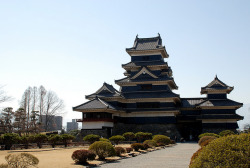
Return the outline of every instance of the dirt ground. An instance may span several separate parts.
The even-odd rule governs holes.
[[[88,146],[84,146],[80,147],[76,147],[62,148],[58,148],[52,149],[54,148],[35,149],[12,150],[8,150],[0,151],[0,164],[5,163],[7,163],[5,159],[5,156],[9,154],[15,154],[25,152],[25,153],[29,153],[35,156],[39,159],[39,162],[38,167],[41,168],[83,168],[84,166],[75,164],[71,157],[72,153],[76,150],[83,149],[88,149]],[[120,146],[124,147],[128,147],[131,145],[117,145]],[[95,163],[99,163],[98,161]]]

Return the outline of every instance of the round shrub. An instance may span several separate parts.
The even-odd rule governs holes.
[[[202,147],[207,145],[212,141],[216,139],[217,139],[217,137],[211,136],[204,136],[199,140],[198,144]]]
[[[140,150],[139,149],[143,150],[144,149],[144,145],[140,143],[133,143],[132,145],[131,143],[131,148],[132,148],[136,151]]]
[[[143,143],[144,147],[146,145],[150,148],[158,146],[157,145],[157,143],[153,140],[145,140]]]
[[[2,139],[3,143],[5,146],[5,150],[10,150],[12,146],[12,145],[18,142],[20,137],[19,136],[18,134],[12,133],[7,133],[3,135]]]
[[[135,138],[135,134],[132,132],[127,132],[122,135],[124,136],[126,140],[131,141]]]
[[[204,134],[200,134],[198,138],[200,139],[204,136],[213,136],[219,138],[219,135],[214,133],[202,133]]]
[[[75,139],[75,137],[71,135],[67,134],[63,134],[62,136],[61,134],[61,139],[63,142],[65,147],[67,147],[69,142],[70,141],[74,139]]]
[[[135,135],[135,136],[137,140],[137,142],[142,142],[144,137],[144,132],[137,132]]]
[[[54,148],[55,148],[56,143],[61,140],[61,136],[57,134],[51,134],[48,138],[48,140],[51,144],[53,149]]]
[[[137,139],[138,142],[143,142],[144,140],[148,140],[152,139],[152,133],[142,132],[137,132],[135,135]]]
[[[30,143],[34,141],[34,136],[30,136],[26,135],[28,136],[21,136],[19,139],[20,143],[21,143],[25,145],[25,149],[28,149],[29,142]]]
[[[129,153],[134,150],[130,147],[128,147],[124,149],[127,151],[125,152]]]
[[[193,162],[198,156],[201,152],[202,150],[202,148],[199,149],[193,154],[191,158],[190,164],[190,166]]]
[[[126,139],[122,136],[120,135],[116,135],[111,137],[108,139],[118,145],[119,143],[120,142],[125,140]]]
[[[249,154],[250,134],[241,134],[239,135],[232,135],[219,138],[216,139],[212,141],[212,142],[202,149],[200,154],[194,160],[190,166],[191,168],[204,167],[235,167],[248,168],[250,164]]]
[[[99,141],[100,140],[100,136],[98,135],[92,134],[90,134],[86,136],[82,139],[85,141],[89,142],[91,144],[95,142],[95,141]]]
[[[18,154],[10,154],[5,157],[6,160],[9,166],[9,167],[14,168],[24,168],[32,166],[36,166],[39,162],[38,158],[31,154],[27,153],[22,153]]]
[[[100,138],[99,141],[103,141],[111,143],[109,139],[104,138]]]
[[[36,134],[34,137],[34,142],[36,142],[38,147],[41,148],[42,148],[42,143],[43,143],[47,140],[47,136],[43,134]]]
[[[72,158],[75,162],[76,163],[83,164],[87,163],[88,160],[94,160],[96,156],[96,155],[93,151],[85,150],[77,150],[75,151],[74,151],[71,157],[72,157]]]
[[[222,136],[234,135],[235,133],[233,131],[229,130],[223,130],[225,131],[221,131],[219,134],[219,136],[224,137]]]
[[[98,141],[94,142],[94,143],[90,145],[89,150],[93,151],[97,156],[98,154],[98,156],[100,160],[104,160],[106,158],[104,157],[113,156],[115,155],[115,150],[112,144],[108,142],[101,141]]]
[[[117,156],[120,156],[121,154],[126,152],[124,148],[120,147],[115,147],[115,151]]]
[[[161,143],[165,145],[166,145],[170,144],[171,140],[170,142],[170,138],[164,135],[155,135],[153,138],[154,141],[158,144],[159,143],[160,144]]]

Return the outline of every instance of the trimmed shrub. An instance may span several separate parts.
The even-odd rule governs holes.
[[[122,135],[124,136],[126,140],[131,141],[135,138],[135,134],[132,132],[127,132]]]
[[[202,133],[204,134],[200,134],[198,138],[200,139],[204,136],[213,136],[219,138],[219,135],[214,133]]]
[[[5,145],[5,150],[10,150],[13,144],[18,142],[20,137],[19,136],[18,134],[12,133],[8,133],[4,134],[2,138],[4,139],[2,140],[4,145]]]
[[[34,137],[34,141],[36,142],[38,147],[41,148],[42,148],[42,142],[43,144],[46,140],[47,142],[47,136],[43,134],[36,134]]]
[[[216,139],[217,139],[217,137],[211,136],[204,136],[199,140],[198,144],[202,147],[207,145],[212,141]]]
[[[128,147],[124,149],[127,151],[125,152],[129,153],[134,150],[130,147]]]
[[[142,142],[143,141],[144,133],[142,132],[137,132],[135,135],[135,136],[137,140],[137,142]]]
[[[144,147],[147,147],[145,145],[149,146],[146,148],[150,148],[158,146],[157,145],[157,143],[153,140],[147,140],[143,142]]]
[[[144,140],[148,140],[152,139],[152,133],[142,132],[137,132],[135,135],[137,139],[138,142],[143,142]]]
[[[205,147],[203,147],[203,148],[199,155],[194,160],[190,166],[190,168],[205,167],[235,167],[248,168],[250,164],[249,153],[250,134],[241,134],[239,135],[232,135],[219,138],[218,138],[214,140],[209,144]]]
[[[28,136],[23,136],[19,138],[20,143],[24,144],[25,146],[24,145],[25,149],[28,149],[29,142],[30,143],[34,141],[34,136],[30,136],[26,135]]]
[[[71,135],[67,134],[63,134],[62,136],[61,134],[61,139],[63,142],[65,147],[67,147],[69,142],[70,141],[74,139],[75,139],[75,137]]]
[[[38,158],[31,154],[27,153],[22,153],[18,154],[10,154],[5,157],[6,160],[8,164],[11,168],[26,168],[30,166],[34,166],[38,164],[39,162]]]
[[[120,142],[125,140],[126,139],[122,136],[120,135],[116,135],[111,137],[108,139],[118,145],[119,143]]]
[[[75,162],[76,163],[83,164],[87,163],[88,160],[94,160],[96,156],[96,155],[93,151],[87,150],[77,150],[75,151],[74,151],[71,157]]]
[[[121,154],[126,152],[124,148],[120,147],[115,147],[115,151],[117,156],[120,156]]]
[[[223,130],[225,131],[221,131],[219,134],[220,137],[231,135],[232,135],[236,134],[232,131],[230,130]]]
[[[152,138],[152,133],[145,132],[144,135],[143,139],[144,141],[147,140],[151,140]]]
[[[57,134],[51,134],[48,138],[48,140],[51,144],[53,149],[54,148],[55,148],[56,143],[61,140],[61,136]]]
[[[93,151],[97,156],[98,154],[98,156],[100,160],[104,160],[106,158],[104,157],[113,156],[115,155],[115,150],[112,144],[108,142],[101,141],[98,141],[94,142],[94,143],[90,145],[89,150]]]
[[[104,138],[100,138],[99,141],[103,141],[111,143],[109,139]]]
[[[164,135],[155,135],[153,138],[153,139],[160,147],[159,143],[160,145],[161,143],[165,145],[166,145],[170,144],[171,140],[170,142],[170,138]]]
[[[86,136],[82,139],[85,141],[89,142],[91,144],[95,142],[95,141],[99,141],[100,140],[100,136],[98,135],[92,134],[90,134]]]
[[[136,151],[140,150],[139,149],[143,150],[144,149],[144,145],[140,143],[133,143],[132,145],[131,143],[131,148],[132,148]]]
[[[190,165],[191,165],[201,152],[202,150],[202,148],[199,149],[193,154],[191,158]]]

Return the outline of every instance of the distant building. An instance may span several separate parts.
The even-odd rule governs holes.
[[[78,128],[78,122],[77,124],[76,119],[72,119],[72,122],[67,122],[67,132],[71,131],[72,130],[77,130]]]
[[[62,116],[48,115],[47,116],[45,115],[40,116],[42,117],[42,129],[44,129],[44,131],[53,131],[62,130],[62,122],[63,118]]]
[[[178,89],[173,77],[171,68],[164,59],[170,57],[162,44],[162,40],[160,36],[149,38],[140,38],[136,37],[133,47],[125,49],[131,58],[130,62],[121,66],[125,69],[124,75],[127,77],[119,80],[115,80],[115,83],[120,86],[120,91],[116,90],[113,86],[106,83],[94,93],[86,96],[89,101],[73,108],[73,110],[82,113],[82,119],[77,121],[82,123],[82,134],[98,134],[104,137],[109,137],[113,135],[123,134],[125,132],[150,132],[154,134],[164,134],[172,138],[178,137],[178,139],[182,137],[186,140],[198,140],[198,135],[204,132],[212,132],[216,133],[227,129],[235,131],[238,127],[237,121],[242,120],[242,116],[236,114],[236,110],[244,104],[228,99],[227,96],[234,88],[224,83],[216,77],[206,86],[201,88],[201,94],[206,96],[195,98],[182,98],[172,91]],[[187,76],[192,75],[188,70],[183,71]],[[190,83],[196,81],[186,81]],[[195,62],[194,64],[190,66],[195,66]],[[197,71],[201,71],[199,68]]]

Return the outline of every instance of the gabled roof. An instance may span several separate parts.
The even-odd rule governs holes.
[[[137,72],[139,73],[136,73],[133,77],[132,75],[131,79],[135,79],[142,74],[147,74],[153,78],[156,78],[154,79],[159,78],[151,72],[150,71],[148,68],[144,67],[143,67]]]
[[[116,108],[111,105],[103,100],[99,99],[101,98],[96,97],[96,98],[92,100],[87,102],[75,107],[73,107],[73,111],[80,111],[91,110],[106,109],[116,110]]]
[[[230,93],[233,89],[234,88],[227,85],[220,80],[218,79],[217,74],[212,82],[211,82],[206,86],[201,88],[201,94],[216,93]]]
[[[101,97],[99,98],[106,97],[119,97],[121,96],[120,92],[116,90],[113,86],[108,84],[105,82],[104,82],[102,87],[95,92],[95,93],[88,95],[86,95],[87,100],[88,99],[92,99],[96,97]]]
[[[159,33],[157,37],[145,38],[138,38],[138,35],[136,36],[133,47],[131,48],[126,48],[126,50],[129,54],[137,52],[137,53],[143,51],[150,51],[157,50],[161,51],[162,54],[164,58],[168,58],[169,56],[166,51],[165,48],[165,46],[162,46],[162,40],[160,36],[160,34]]]
[[[104,82],[102,87],[95,92],[97,94],[103,91],[107,91],[111,93],[115,93],[117,91],[118,92],[113,86],[108,84],[105,82]]]

